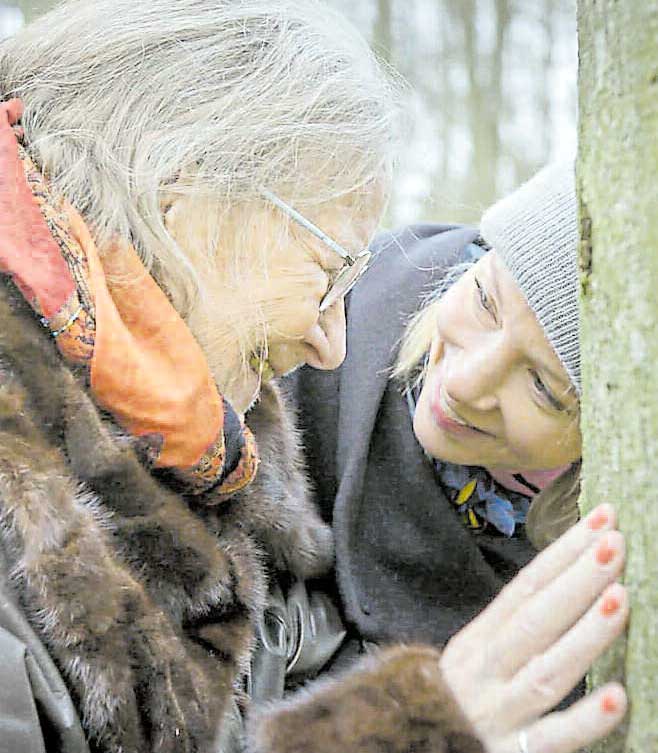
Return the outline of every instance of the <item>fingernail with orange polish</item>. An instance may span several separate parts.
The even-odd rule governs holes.
[[[605,617],[609,617],[616,613],[620,606],[620,601],[618,597],[610,595],[604,598],[601,604],[601,614]]]
[[[588,520],[588,527],[592,530],[600,530],[608,521],[608,516],[604,509],[598,508],[591,513]]]
[[[617,551],[606,539],[597,546],[596,556],[597,562],[602,565],[606,565],[610,563],[615,556]]]
[[[613,714],[617,712],[619,708],[619,705],[617,700],[612,693],[606,693],[603,697],[601,704],[603,712],[609,714]]]

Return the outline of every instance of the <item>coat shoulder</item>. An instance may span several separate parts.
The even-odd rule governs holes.
[[[355,290],[353,297],[360,297],[374,291],[385,293],[390,290],[404,291],[407,296],[419,286],[431,285],[443,277],[446,271],[461,261],[464,249],[478,238],[479,232],[477,228],[471,226],[432,224],[428,223],[406,226],[396,231],[380,233],[375,239],[371,247],[375,256],[371,271],[366,274]]]

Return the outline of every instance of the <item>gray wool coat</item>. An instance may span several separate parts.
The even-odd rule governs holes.
[[[333,373],[304,368],[289,378],[289,387],[297,404],[306,454],[324,519],[333,524],[336,547],[336,597],[355,636],[378,643],[405,640],[441,644],[475,616],[535,553],[524,533],[509,540],[494,532],[477,535],[466,529],[438,484],[433,467],[414,436],[407,401],[389,375],[404,328],[426,294],[434,290],[448,268],[461,260],[464,248],[478,237],[477,228],[428,224],[412,226],[395,235],[387,235],[377,241],[378,255],[372,268],[351,294],[348,306],[348,353],[343,366]]]

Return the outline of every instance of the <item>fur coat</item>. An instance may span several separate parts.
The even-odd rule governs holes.
[[[311,507],[294,427],[276,390],[267,390],[250,423],[260,445],[261,467],[252,485],[220,505],[213,505],[212,491],[193,499],[177,492],[144,468],[136,445],[96,408],[76,374],[62,362],[51,340],[21,296],[5,279],[0,281],[0,550],[7,574],[0,603],[0,632],[9,622],[2,614],[16,609],[61,674],[90,750],[117,753],[219,751],[223,717],[235,699],[244,703],[241,688],[253,644],[253,627],[265,603],[268,573],[280,568],[302,579],[318,575],[332,565],[332,536]],[[434,649],[395,649],[339,681],[319,684],[314,690],[257,715],[250,743],[258,753],[305,751],[474,751],[481,750],[441,683]],[[12,753],[42,748],[59,753],[84,748],[64,745],[45,704],[35,704],[43,741],[37,748],[12,749]]]

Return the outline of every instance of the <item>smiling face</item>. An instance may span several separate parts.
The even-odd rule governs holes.
[[[414,431],[423,448],[433,456],[450,462],[524,471],[556,468],[577,460],[581,453],[577,398],[564,369],[510,273],[493,250],[484,256],[449,289],[436,306],[436,326],[430,350],[428,368],[414,418]]]
[[[187,317],[188,325],[204,349],[214,376],[221,390],[239,412],[243,412],[257,396],[264,373],[256,364],[252,354],[262,354],[275,376],[279,376],[304,363],[320,369],[338,368],[345,356],[345,316],[343,300],[320,314],[319,307],[330,281],[343,264],[342,258],[305,229],[294,224],[279,210],[265,201],[234,208],[222,215],[213,203],[181,197],[170,205],[165,216],[167,228],[198,272],[204,285],[204,297]],[[359,251],[367,245],[377,226],[384,204],[382,191],[372,191],[363,196],[351,197],[308,212],[308,218],[349,251]]]

